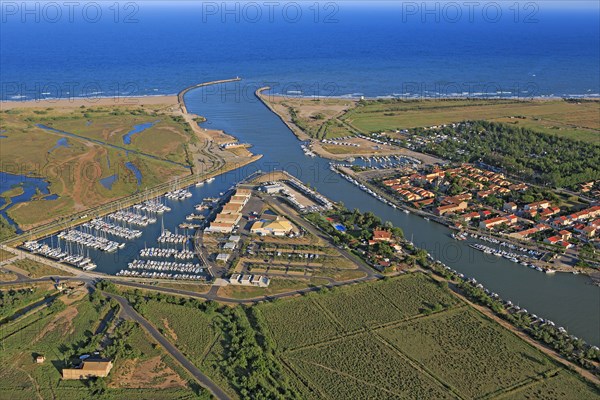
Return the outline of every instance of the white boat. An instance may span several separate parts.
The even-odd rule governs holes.
[[[410,211],[405,209],[402,211],[406,214],[410,214]]]
[[[95,269],[97,267],[96,264],[92,263],[89,263],[83,267],[83,270],[87,271]]]
[[[201,182],[197,182],[195,186],[198,187],[202,186],[204,185],[204,181],[199,181]]]

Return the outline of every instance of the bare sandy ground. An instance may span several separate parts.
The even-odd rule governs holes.
[[[118,106],[129,105],[133,106],[140,105],[178,105],[177,96],[143,96],[141,97],[121,97],[91,98],[48,99],[44,100],[18,101],[6,101],[0,102],[0,110],[5,110],[17,108],[45,108],[49,107],[56,108],[77,108],[83,106],[89,107],[92,106]]]

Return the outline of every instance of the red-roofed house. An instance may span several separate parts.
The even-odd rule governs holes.
[[[374,230],[373,232],[373,236],[372,241],[377,242],[391,242],[392,240],[392,233],[388,231],[382,230]]]
[[[468,203],[466,202],[462,202],[458,204],[451,204],[443,206],[438,207],[434,210],[435,214],[441,216],[448,213],[453,213],[467,209],[468,205]]]
[[[558,232],[560,236],[563,240],[568,240],[572,237],[572,233],[566,230],[562,230]]]
[[[586,226],[586,227],[582,229],[582,233],[588,237],[589,238],[593,237],[596,235],[598,228],[590,225],[591,226]]]
[[[560,244],[558,243],[562,241],[562,240],[560,236],[554,236],[544,239],[544,242],[547,243],[554,245]]]
[[[495,217],[497,218],[493,218],[485,220],[480,222],[479,226],[480,228],[489,229],[495,226],[503,224],[507,224],[509,223],[507,218],[503,217]]]

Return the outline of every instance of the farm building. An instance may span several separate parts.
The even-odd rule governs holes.
[[[106,360],[85,360],[79,368],[66,368],[62,370],[62,375],[63,379],[67,380],[72,379],[86,379],[98,377],[106,377],[109,373],[113,366],[112,361]]]

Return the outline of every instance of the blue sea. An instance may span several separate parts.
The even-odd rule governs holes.
[[[275,93],[327,96],[403,96],[407,97],[486,96],[518,97],[557,96],[598,96],[600,92],[600,18],[598,2],[570,2],[548,1],[526,2],[479,2],[470,8],[463,2],[380,2],[376,3],[340,2],[148,2],[76,2],[70,7],[61,2],[3,2],[0,32],[1,100],[13,100],[81,96],[90,97],[173,94],[185,87],[200,82],[239,76],[254,85],[269,84]],[[245,95],[254,91],[241,85],[237,92],[222,95]]]

